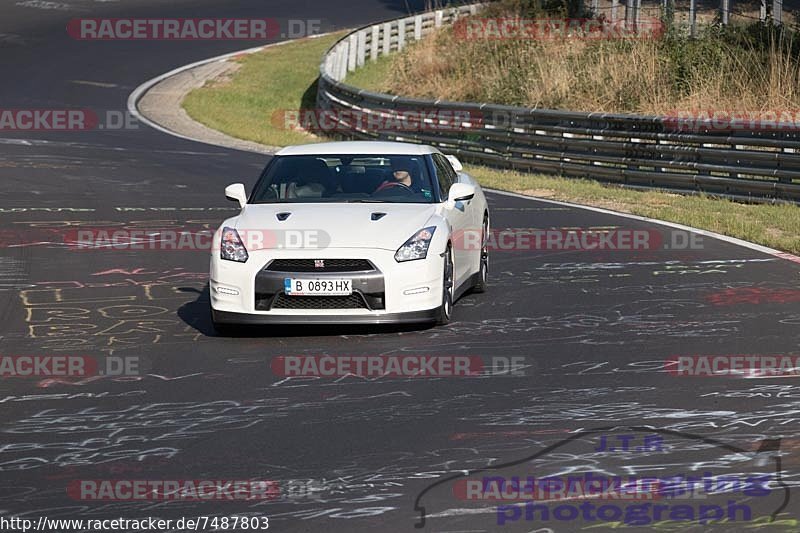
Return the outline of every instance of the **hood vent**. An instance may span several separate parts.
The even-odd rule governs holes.
[[[284,221],[288,219],[291,215],[291,213],[287,212],[281,212],[283,213],[278,213],[276,216],[279,221]]]
[[[378,212],[374,212],[373,214],[372,212],[371,219],[372,221],[376,221],[382,219],[385,215],[386,217],[386,213]]]

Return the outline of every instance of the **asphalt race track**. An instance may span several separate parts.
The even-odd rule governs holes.
[[[0,381],[0,514],[4,517],[86,519],[266,516],[275,531],[415,531],[417,526],[439,532],[607,530],[615,524],[564,514],[545,522],[490,503],[459,499],[462,476],[565,476],[571,472],[634,476],[766,476],[769,490],[682,500],[686,513],[713,502],[729,513],[728,500],[749,507],[752,521],[745,526],[742,512],[720,525],[681,522],[678,515],[628,528],[637,531],[800,531],[800,389],[796,377],[690,377],[673,375],[668,358],[677,355],[788,355],[800,353],[800,263],[707,237],[692,249],[557,251],[517,249],[494,251],[489,292],[462,297],[448,327],[297,327],[247,331],[240,337],[216,337],[208,314],[207,251],[76,250],[57,237],[87,227],[150,229],[212,227],[234,212],[221,191],[229,183],[242,180],[250,187],[267,160],[262,156],[181,140],[143,126],[137,129],[47,132],[0,131],[0,355],[84,355],[104,362],[138,361],[137,375],[78,378],[7,378]],[[184,64],[259,44],[233,41],[78,42],[67,35],[66,22],[75,17],[270,17],[323,19],[326,29],[349,27],[405,14],[405,1],[118,1],[62,0],[51,2],[5,0],[0,7],[0,109],[88,108],[100,113],[124,111],[129,93],[145,80]],[[283,378],[273,370],[277,356],[328,355],[460,355],[480,358],[486,365],[477,376],[439,378]],[[255,501],[85,501],[69,489],[79,480],[271,480],[281,494]],[[545,202],[491,193],[493,228],[630,229],[657,232],[669,244],[677,233],[652,223]],[[601,450],[602,443],[629,435],[631,447]],[[504,363],[522,362],[512,373]]]

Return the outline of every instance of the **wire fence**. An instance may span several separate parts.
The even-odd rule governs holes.
[[[694,35],[706,24],[744,24],[758,21],[763,23],[780,24],[800,30],[800,6],[797,1],[787,2],[780,0],[752,0],[737,2],[732,0],[597,0],[587,0],[586,7],[596,15],[612,21],[622,20],[634,24],[641,18],[663,19],[671,12],[674,25]]]

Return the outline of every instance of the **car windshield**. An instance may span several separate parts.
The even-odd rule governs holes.
[[[261,204],[266,203],[434,203],[433,190],[425,156],[369,155],[321,155],[317,156],[278,156],[271,161],[255,188],[249,203]]]

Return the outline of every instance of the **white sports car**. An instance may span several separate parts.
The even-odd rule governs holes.
[[[449,322],[454,302],[466,291],[484,292],[487,283],[489,214],[487,202],[480,186],[462,170],[457,159],[429,146],[389,142],[335,142],[282,148],[269,162],[248,199],[243,184],[228,185],[225,196],[240,203],[241,213],[225,221],[215,234],[210,267],[210,300],[214,326],[222,332],[227,325],[281,323],[354,323]]]

